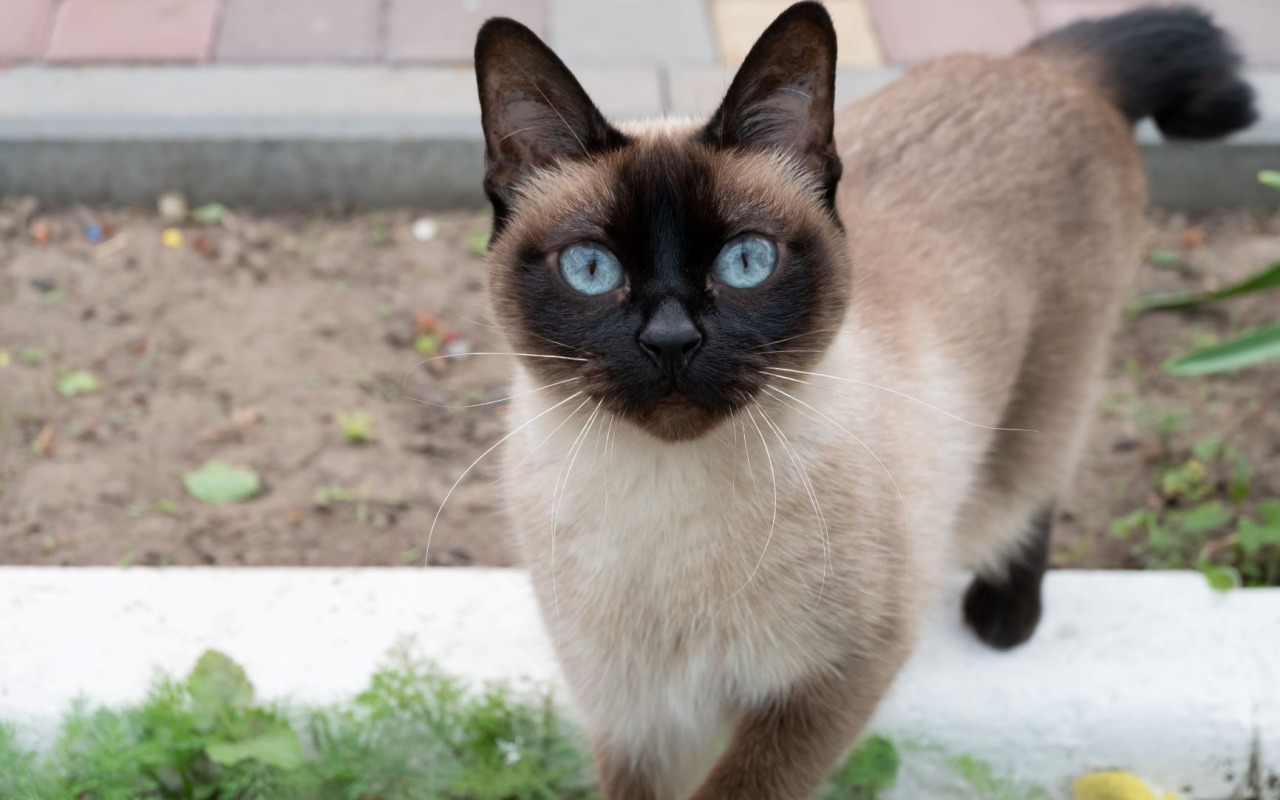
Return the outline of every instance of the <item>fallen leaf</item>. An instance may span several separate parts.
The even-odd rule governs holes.
[[[164,247],[172,249],[178,249],[182,247],[184,242],[184,237],[181,231],[175,228],[166,228],[161,235],[161,242]]]
[[[261,489],[261,482],[257,473],[249,469],[237,467],[220,460],[211,460],[196,470],[185,475],[183,479],[185,488],[194,498],[202,502],[216,504],[241,502],[257,495]]]
[[[255,407],[241,407],[232,410],[231,419],[236,426],[243,428],[247,428],[255,426],[262,418],[260,413]]]
[[[95,246],[91,251],[93,258],[97,261],[102,261],[110,258],[122,252],[128,243],[128,234],[121,234]]]
[[[440,347],[441,341],[439,337],[433,334],[425,333],[418,335],[414,341],[414,349],[421,355],[430,357],[436,355]]]
[[[201,224],[212,225],[221,223],[227,212],[227,207],[219,203],[210,203],[200,206],[193,210],[190,215],[192,220]]]
[[[433,314],[427,313],[417,314],[415,322],[420,333],[436,333],[439,329],[439,323],[437,317]]]
[[[1073,783],[1073,792],[1076,800],[1178,800],[1175,795],[1169,794],[1158,795],[1143,781],[1131,773],[1116,771],[1090,773],[1080,778]]]
[[[46,423],[32,445],[32,451],[37,455],[47,458],[54,456],[54,441],[55,431],[51,424]]]
[[[208,258],[213,258],[217,256],[219,252],[217,245],[207,237],[203,235],[196,235],[192,237],[191,244],[192,249],[199,254]]]
[[[95,391],[100,388],[101,384],[98,378],[90,372],[81,370],[66,373],[57,380],[57,389],[64,397],[73,397]]]
[[[1181,239],[1183,247],[1190,249],[1198,248],[1204,245],[1207,237],[1206,231],[1201,227],[1194,227],[1186,229],[1182,234]]]
[[[36,220],[30,226],[29,232],[32,238],[39,244],[46,244],[51,240],[52,232],[51,228],[48,222],[43,220]]]

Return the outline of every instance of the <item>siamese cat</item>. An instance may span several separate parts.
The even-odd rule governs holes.
[[[1116,319],[1144,249],[1146,189],[1132,126],[1148,116],[1169,136],[1196,139],[1228,135],[1254,120],[1253,97],[1227,36],[1197,9],[1150,9],[1064,27],[1009,58],[959,56],[934,61],[838,115],[833,111],[837,37],[822,4],[802,1],[786,11],[760,36],[710,120],[614,125],[604,118],[563,63],[526,26],[493,18],[479,32],[475,55],[486,152],[485,189],[494,209],[488,279],[495,315],[518,356],[505,452],[505,493],[544,620],[593,742],[602,795],[611,800],[800,800],[814,792],[861,731],[915,643],[920,622],[949,570],[975,569],[962,614],[979,639],[999,649],[1023,644],[1037,626],[1054,508],[1067,491]]]

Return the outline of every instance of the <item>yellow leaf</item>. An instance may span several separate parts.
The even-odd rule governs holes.
[[[182,232],[175,228],[166,228],[161,235],[161,242],[166,248],[177,249],[183,247],[184,238]]]
[[[1160,800],[1143,781],[1130,773],[1116,771],[1091,773],[1076,780],[1073,789],[1076,800]]]

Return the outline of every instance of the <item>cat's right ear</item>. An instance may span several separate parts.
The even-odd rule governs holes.
[[[494,233],[505,223],[518,183],[532,171],[564,160],[582,158],[625,145],[627,137],[609,125],[563,62],[528,27],[506,17],[488,20],[480,29],[475,48],[475,63],[485,143],[485,190],[494,206]]]

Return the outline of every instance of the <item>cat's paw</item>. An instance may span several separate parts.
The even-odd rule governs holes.
[[[1040,586],[1038,581],[1029,586],[1017,581],[999,584],[977,575],[970,585],[964,598],[963,611],[966,622],[983,642],[997,649],[1007,650],[1027,642],[1036,631],[1042,612]]]

